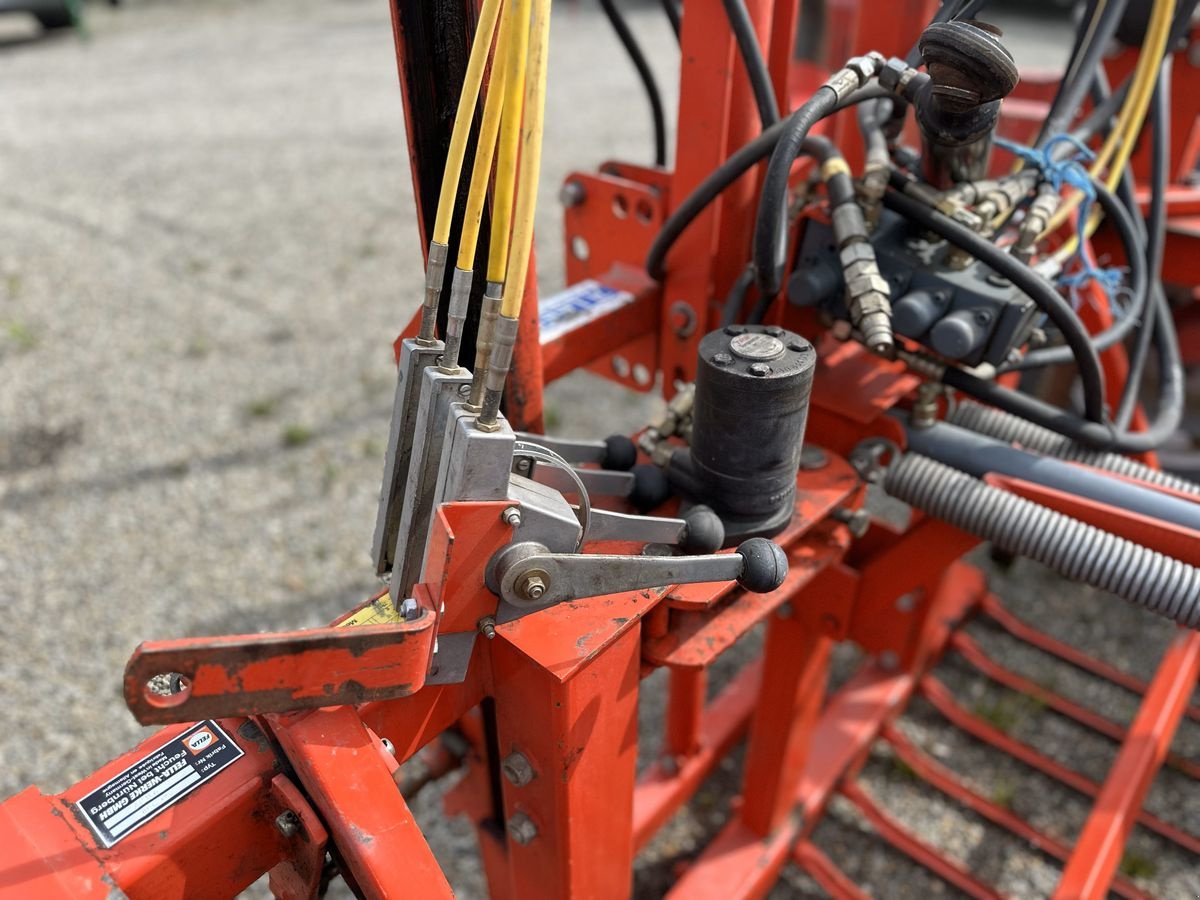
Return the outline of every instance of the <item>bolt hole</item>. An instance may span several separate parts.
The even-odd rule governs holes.
[[[648,368],[644,365],[639,363],[633,366],[632,372],[635,383],[643,387],[648,386],[651,382],[652,378]]]
[[[615,194],[612,203],[612,208],[614,216],[619,219],[624,219],[628,216],[629,208],[628,199],[622,194]]]
[[[582,236],[576,235],[571,240],[571,251],[573,256],[580,261],[588,261],[590,254],[590,249],[587,242]]]
[[[631,367],[629,361],[622,356],[613,356],[612,363],[612,367],[615,374],[619,377],[624,379],[630,376]]]
[[[175,672],[157,674],[147,680],[143,687],[143,696],[147,703],[158,708],[170,708],[180,706],[189,699],[192,688],[192,682],[186,675]]]
[[[653,218],[654,210],[649,200],[643,198],[637,202],[635,209],[637,219],[641,224],[646,225],[650,224]]]

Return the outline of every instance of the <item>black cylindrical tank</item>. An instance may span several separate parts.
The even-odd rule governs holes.
[[[669,473],[683,476],[674,480],[697,501],[709,505],[725,522],[727,546],[753,536],[771,536],[782,530],[791,518],[816,356],[813,346],[803,337],[774,326],[732,326],[707,335],[700,343],[690,450],[672,457]]]

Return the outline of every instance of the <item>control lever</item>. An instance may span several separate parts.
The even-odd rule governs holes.
[[[574,472],[590,495],[620,498],[627,498],[636,509],[648,511],[662,504],[671,495],[671,486],[661,468],[651,464],[638,464],[629,471],[615,471],[607,469],[573,469]],[[535,481],[564,493],[576,492],[578,487],[573,478],[556,466],[517,457],[515,467],[517,474],[525,475]]]
[[[516,438],[551,450],[567,461],[573,463],[598,463],[604,470],[629,471],[637,461],[637,450],[632,440],[624,435],[612,435],[602,441],[551,437],[545,435],[516,432]]]
[[[714,553],[723,546],[725,537],[724,528],[720,519],[708,506],[694,505],[680,518],[633,515],[595,508],[591,508],[586,541],[620,540],[643,544],[663,544],[677,546],[691,553]]]
[[[787,555],[778,545],[764,538],[751,538],[739,545],[733,553],[679,557],[549,553],[543,545],[533,542],[517,543],[503,549],[493,558],[488,574],[488,586],[508,603],[517,608],[542,607],[570,600],[667,585],[736,581],[747,591],[765,593],[776,589],[783,583],[788,571]]]

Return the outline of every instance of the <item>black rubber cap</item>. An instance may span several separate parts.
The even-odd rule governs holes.
[[[750,538],[738,546],[736,551],[743,559],[743,571],[737,580],[742,587],[749,591],[757,593],[766,593],[777,589],[783,582],[788,572],[788,561],[785,552],[775,543],[764,538]]]
[[[725,531],[723,523],[719,516],[707,506],[697,505],[690,508],[683,517],[687,527],[687,532],[681,547],[689,553],[706,554],[713,553],[723,546],[725,539]]]
[[[665,502],[671,496],[671,486],[664,472],[658,467],[652,464],[640,464],[633,467],[634,486],[629,498],[632,505],[640,512],[648,512]]]
[[[631,439],[624,435],[611,435],[605,439],[605,454],[602,464],[603,469],[618,471],[630,471],[637,461],[637,448]]]

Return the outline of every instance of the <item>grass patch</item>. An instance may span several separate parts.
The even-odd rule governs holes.
[[[302,446],[310,442],[314,436],[313,430],[307,426],[299,423],[290,423],[283,430],[281,438],[282,444],[288,448],[294,448]]]
[[[7,323],[5,327],[5,333],[8,340],[16,349],[22,352],[27,352],[37,347],[40,341],[36,332],[28,324],[14,320]]]
[[[1119,865],[1120,872],[1127,877],[1148,879],[1154,877],[1157,871],[1157,867],[1153,860],[1134,851],[1127,849],[1124,854]]]
[[[1016,795],[1017,787],[1016,783],[1008,780],[1000,780],[994,786],[991,792],[991,799],[993,803],[1005,809],[1011,809],[1013,801]]]
[[[1045,703],[1036,698],[1013,691],[1006,691],[995,699],[982,699],[974,705],[972,711],[981,718],[1003,733],[1009,733],[1026,720],[1041,713],[1045,707]]]
[[[277,412],[281,399],[279,396],[267,396],[251,401],[244,406],[243,410],[246,416],[252,418],[269,418]]]

